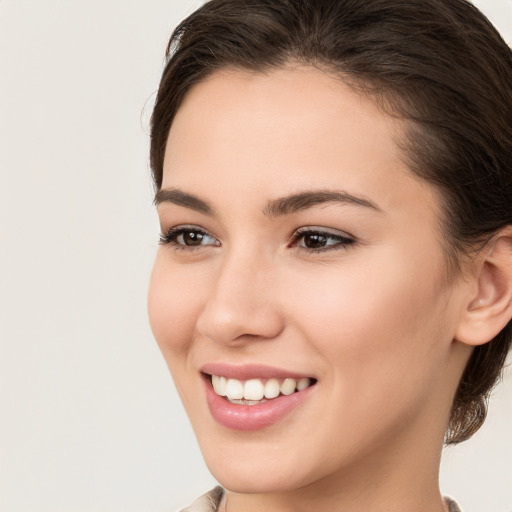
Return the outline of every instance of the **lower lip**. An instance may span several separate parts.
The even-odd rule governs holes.
[[[282,395],[276,398],[268,400],[261,404],[249,406],[245,405],[233,404],[223,397],[216,394],[211,384],[211,380],[208,376],[206,380],[206,396],[208,405],[213,418],[221,425],[230,429],[242,431],[254,431],[259,430],[277,423],[303,403],[308,396],[315,385],[309,387],[301,391],[298,391],[286,396]]]

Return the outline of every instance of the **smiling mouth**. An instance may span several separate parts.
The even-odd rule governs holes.
[[[253,406],[261,404],[281,396],[288,396],[306,389],[312,386],[316,383],[316,379],[304,377],[299,379],[291,378],[276,379],[278,378],[240,380],[217,375],[207,375],[211,382],[214,392],[232,404]]]

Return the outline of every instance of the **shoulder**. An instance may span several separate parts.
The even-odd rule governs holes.
[[[460,508],[454,500],[450,498],[446,497],[444,498],[447,506],[447,512],[462,512]]]
[[[189,506],[179,512],[217,512],[220,504],[224,495],[224,488],[218,486],[200,497]],[[447,512],[461,512],[460,508],[454,500],[446,497],[445,500],[447,507]]]
[[[224,495],[224,488],[218,486],[213,489],[200,497],[189,506],[181,510],[180,512],[217,512],[222,499]]]

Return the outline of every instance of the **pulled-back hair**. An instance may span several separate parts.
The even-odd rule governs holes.
[[[484,243],[502,228],[512,224],[512,52],[488,20],[471,3],[462,0],[211,0],[183,21],[173,33],[167,49],[167,61],[162,77],[152,118],[150,160],[156,189],[161,188],[166,142],[175,115],[189,89],[217,70],[228,68],[264,72],[293,63],[314,66],[339,77],[342,81],[372,97],[386,113],[404,119],[404,137],[399,143],[411,171],[438,189],[443,209],[442,226],[447,265],[454,275],[460,271],[459,260]],[[446,443],[457,443],[470,437],[485,420],[489,393],[499,378],[512,340],[512,321],[507,326],[490,342],[475,348],[464,372],[454,399],[446,439]]]

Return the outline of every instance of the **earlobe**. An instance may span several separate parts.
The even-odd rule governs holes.
[[[464,311],[456,332],[455,339],[463,343],[474,346],[485,344],[491,340],[505,327],[512,317],[512,225],[498,233],[485,250],[485,254],[479,262],[475,276],[476,282],[476,290],[467,302],[467,306]]]

